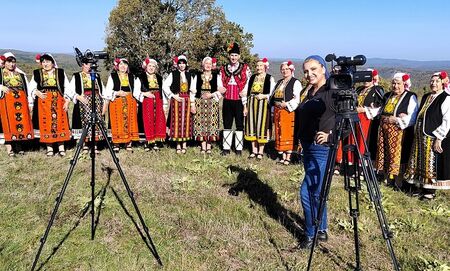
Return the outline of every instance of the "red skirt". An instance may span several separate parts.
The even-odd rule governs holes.
[[[153,92],[156,98],[144,98],[142,105],[142,109],[144,129],[145,136],[147,141],[151,143],[158,141],[164,141],[166,136],[166,122],[163,107],[163,101],[159,93],[160,92]]]
[[[26,140],[33,139],[34,135],[33,130],[30,112],[28,106],[27,95],[24,90],[13,90],[6,94],[0,101],[0,110],[1,122],[6,143],[7,142],[11,141]]]
[[[174,99],[171,99],[170,104],[170,140],[177,141],[181,142],[190,140],[192,136],[193,131],[192,126],[192,121],[191,108],[190,103],[189,94],[180,93],[180,97],[183,98],[183,102],[179,102]]]
[[[359,150],[362,156],[365,152],[365,147],[364,143],[365,141],[367,145],[368,143],[368,134],[371,122],[371,120],[367,118],[366,114],[364,113],[358,113],[358,115],[361,125],[362,130],[362,134],[360,133],[358,128],[355,127],[356,136],[357,140],[357,145]],[[342,163],[343,157],[342,143],[340,141],[336,157],[336,163]],[[350,135],[344,140],[345,144],[355,144],[354,139],[352,135]],[[348,158],[348,162],[353,164],[354,159],[351,155]],[[357,155],[356,152],[355,155]]]

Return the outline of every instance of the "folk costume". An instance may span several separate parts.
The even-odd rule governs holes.
[[[191,101],[193,98],[190,90],[192,81],[191,73],[185,70],[177,69],[170,73],[163,83],[163,91],[170,103],[169,115],[167,120],[170,130],[169,135],[169,139],[180,143],[185,142],[191,139],[193,130],[191,110]],[[179,65],[183,62],[187,66],[187,59],[183,54],[177,57],[175,62]],[[183,152],[185,152],[185,148],[183,148]]]
[[[275,87],[275,81],[272,75],[263,73],[264,77],[258,74],[252,75],[247,86],[247,93],[243,100],[248,112],[245,121],[245,133],[244,138],[248,141],[263,144],[267,143],[269,140],[269,130],[271,126],[271,109],[269,101]],[[264,59],[260,60],[265,66],[265,70],[268,70],[269,63],[265,57]],[[263,99],[258,99],[258,94],[262,94]]]
[[[399,175],[403,170],[401,166],[405,166],[408,160],[413,139],[414,127],[418,110],[418,106],[416,94],[409,91],[410,83],[409,75],[402,73],[395,73],[393,80],[400,80],[405,84],[405,89],[403,93],[395,96],[394,92],[389,92],[384,95],[384,103],[380,110],[381,114],[378,138],[377,158],[375,164],[378,170],[389,176],[388,183],[393,185],[394,177]],[[396,123],[390,123],[388,118],[392,116],[396,117]]]
[[[28,82],[25,74],[17,69],[14,63],[13,70],[6,67],[0,70],[0,118],[3,136],[6,144],[16,145],[16,142],[33,139],[34,135],[29,107],[29,103],[33,100],[28,98]],[[15,62],[16,60],[15,56],[12,53],[8,52],[3,55],[6,62]],[[9,149],[9,155],[14,156],[14,151]]]
[[[279,154],[284,154],[281,162],[289,165],[290,155],[294,149],[294,146],[298,144],[295,142],[295,130],[296,110],[300,103],[302,88],[301,82],[293,76],[287,78],[281,79],[276,83],[271,100],[274,105],[273,119],[275,142],[275,148]],[[292,72],[296,69],[295,68],[292,62],[288,61],[289,62],[284,62],[280,65],[287,65]],[[277,104],[284,102],[288,105],[284,108],[277,106]]]
[[[114,144],[119,144],[123,143],[127,144],[127,150],[132,150],[131,145],[132,141],[139,141],[137,114],[137,102],[133,95],[134,84],[135,80],[133,75],[127,71],[122,73],[119,69],[119,65],[122,63],[128,65],[128,60],[124,58],[114,60],[115,70],[110,75],[107,82],[104,93],[104,97],[109,105],[109,123],[111,127],[112,141]],[[120,96],[117,94],[124,92],[125,96]],[[118,146],[113,147],[115,151],[118,151]]]
[[[194,125],[193,136],[196,141],[207,142],[208,144],[219,140],[220,127],[219,102],[222,96],[218,89],[223,87],[222,82],[217,72],[211,70],[209,73],[204,71],[196,73],[195,77],[193,77],[191,88],[191,92],[195,98],[191,101],[191,105],[195,105],[196,111],[193,124]],[[203,64],[207,61],[215,62],[215,59],[210,57],[205,57],[202,62]],[[210,94],[213,96],[209,99],[204,98],[206,94]],[[204,151],[208,151],[205,148]]]
[[[79,139],[81,136],[83,128],[88,125],[91,117],[92,107],[92,95],[94,95],[96,109],[97,119],[100,125],[104,124],[102,115],[101,114],[103,106],[103,85],[99,75],[96,74],[95,82],[93,87],[90,73],[82,71],[80,72],[74,73],[67,92],[66,96],[70,98],[74,105],[72,116],[72,134],[74,139]],[[96,128],[95,133],[95,140],[102,140],[104,139],[99,128]],[[79,95],[85,98],[87,102],[86,104],[78,100]],[[91,141],[91,132],[89,128],[86,141]]]
[[[373,85],[369,87],[363,86],[356,88],[357,98],[357,108],[364,108],[364,112],[359,112],[358,115],[362,130],[362,135],[357,128],[356,131],[356,137],[357,141],[356,144],[362,156],[366,152],[364,142],[370,150],[369,141],[375,144],[376,141],[369,138],[370,134],[374,135],[370,130],[374,129],[378,130],[378,127],[372,127],[372,121],[378,114],[383,102],[384,91],[382,87],[378,85],[379,76],[377,70],[367,69],[372,72],[373,81],[372,82]],[[342,163],[342,150],[341,141],[339,147],[336,158],[336,163]],[[343,140],[349,144],[355,144],[353,136],[349,136]],[[353,164],[354,157],[348,157],[349,164]]]
[[[148,58],[146,58],[143,62],[142,66],[144,70],[138,77],[135,82],[135,86],[133,94],[136,99],[140,102],[138,106],[138,121],[139,133],[143,132],[148,145],[146,148],[147,151],[151,147],[156,150],[159,148],[160,143],[165,141],[166,135],[166,121],[163,108],[163,91],[162,93],[163,81],[162,76],[156,73],[157,72],[150,74],[147,70],[147,65],[154,65],[156,70],[158,65],[156,60]],[[153,97],[148,97],[145,95],[152,93]]]
[[[224,96],[222,112],[223,118],[223,154],[229,154],[233,140],[233,132],[232,128],[234,120],[235,124],[234,138],[235,142],[235,150],[237,154],[241,154],[243,147],[243,140],[244,138],[243,133],[244,127],[243,104],[241,99],[245,94],[245,88],[251,75],[248,65],[240,62],[234,64],[230,63],[221,67],[220,75],[223,85],[226,89]],[[238,43],[233,43],[228,48],[228,54],[240,54],[240,49]]]
[[[450,99],[450,95],[445,90],[441,89],[438,93],[427,93],[422,98],[416,124],[415,131],[414,141],[408,166],[406,171],[405,178],[410,184],[418,184],[423,188],[429,190],[444,189],[450,189]],[[435,140],[441,140],[442,153],[437,152],[434,148]],[[445,79],[446,73],[437,73],[432,76],[438,76],[441,80]]]
[[[63,69],[58,68],[53,56],[47,53],[40,56],[41,65],[44,60],[52,61],[54,68],[50,70],[42,68],[34,70],[32,79],[29,84],[29,89],[31,92],[31,96],[34,100],[33,113],[33,125],[35,136],[40,138],[40,142],[49,144],[56,143],[62,143],[71,139],[71,132],[69,126],[68,114],[63,108],[67,98],[65,89],[69,87],[69,82]],[[37,91],[46,94],[46,98],[42,99],[37,96]],[[48,150],[49,157],[52,151]],[[61,152],[60,147],[61,156],[65,154]]]

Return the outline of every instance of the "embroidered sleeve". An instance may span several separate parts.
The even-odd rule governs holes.
[[[78,94],[76,92],[76,79],[75,74],[72,78],[72,79],[70,82],[67,86],[65,90],[65,94],[66,98],[70,99],[75,105],[78,101],[77,98]]]
[[[172,84],[173,79],[172,74],[171,72],[168,77],[164,80],[162,90],[163,88],[163,92],[167,99],[170,100],[174,95],[170,89],[170,87]]]
[[[139,78],[137,76],[134,81],[133,97],[137,100],[142,103],[144,99],[144,96],[141,90],[141,82]]]
[[[107,100],[113,101],[115,98],[115,91],[113,89],[114,84],[113,80],[111,76],[108,77],[110,78],[108,78],[104,93],[104,98]]]
[[[368,119],[373,120],[377,115],[381,113],[381,107],[371,108],[373,107],[364,107],[365,109],[365,113]]]

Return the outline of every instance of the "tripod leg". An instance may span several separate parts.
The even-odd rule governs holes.
[[[146,234],[146,237],[142,237],[143,241],[148,247],[150,251],[153,255],[157,261],[159,265],[163,266],[162,262],[150,235],[149,230],[144,220],[136,202],[134,198],[134,194],[130,188],[123,171],[120,165],[119,160],[116,155],[112,148],[111,143],[107,140],[106,140],[107,144],[109,150],[113,160],[118,170],[119,174],[126,189],[129,197],[138,216],[140,222]],[[105,128],[99,124],[99,129],[104,137],[106,139],[107,139],[107,134]]]
[[[354,157],[355,151],[357,147],[352,144],[343,147],[344,175],[344,180],[345,188],[348,192],[349,210],[349,214],[352,218],[353,226],[354,237],[355,253],[355,271],[361,270],[360,255],[360,246],[358,230],[359,204],[359,196],[358,191],[361,189],[359,175],[357,172],[358,158]],[[353,164],[350,164],[348,160],[351,156],[353,159]]]
[[[341,137],[343,132],[341,128],[342,128],[344,123],[344,119],[337,122],[339,123],[338,127],[339,127],[333,141],[333,144],[329,152],[327,163],[323,179],[320,195],[320,200],[316,218],[315,219],[315,229],[312,246],[310,252],[307,269],[309,271],[311,267],[313,256],[314,251],[317,241],[319,228],[322,222],[322,218],[328,197],[331,185],[332,178],[334,173],[334,168],[336,159],[337,151]]]
[[[374,206],[380,226],[382,233],[383,237],[386,241],[390,256],[393,262],[394,270],[400,270],[399,264],[394,251],[391,239],[393,236],[391,231],[390,231],[385,212],[382,206],[381,193],[378,184],[373,166],[365,139],[364,138],[365,152],[363,156],[360,152],[358,148],[356,148],[359,160],[361,161],[361,165],[364,177],[366,181],[368,193],[371,200]],[[351,123],[352,133],[356,143],[355,129],[360,129],[358,130],[362,135],[362,129],[361,124],[358,119],[357,121],[354,121],[358,124],[355,128]]]
[[[70,167],[67,174],[62,187],[56,199],[56,202],[49,221],[47,227],[43,236],[40,240],[40,245],[34,260],[31,270],[35,270],[38,261],[43,248],[46,241],[51,228],[55,219],[57,212],[62,200],[70,179],[73,173],[73,171],[77,163],[80,154],[82,150],[82,147],[88,131],[87,127],[83,128],[81,137],[78,142],[76,150],[73,158],[70,162]]]

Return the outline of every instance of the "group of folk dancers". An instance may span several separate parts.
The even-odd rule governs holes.
[[[232,149],[240,156],[244,146],[244,139],[251,142],[250,159],[263,159],[265,144],[274,138],[279,163],[289,165],[293,151],[301,149],[305,176],[299,192],[305,217],[306,239],[300,246],[307,249],[311,246],[315,218],[331,140],[335,127],[336,114],[333,90],[328,89],[326,84],[329,74],[325,61],[318,55],[309,56],[303,63],[304,78],[307,83],[305,87],[293,76],[295,68],[291,60],[280,64],[281,79],[277,81],[267,72],[269,64],[268,59],[258,59],[253,76],[248,65],[240,61],[240,48],[236,42],[228,47],[229,63],[217,70],[215,58],[205,57],[202,61],[202,71],[193,73],[189,71],[187,58],[183,55],[174,58],[174,70],[164,79],[158,72],[158,61],[147,57],[142,64],[142,72],[136,76],[129,72],[128,59],[114,59],[114,67],[104,87],[100,77],[90,78],[91,63],[82,63],[82,71],[74,74],[70,82],[51,54],[46,53],[36,58],[41,68],[34,70],[30,83],[16,64],[16,58],[10,51],[1,57],[0,90],[0,107],[1,129],[8,154],[13,157],[20,149],[20,142],[36,138],[47,147],[47,156],[65,155],[64,141],[80,138],[82,129],[89,124],[92,109],[91,102],[94,95],[97,118],[109,117],[108,125],[114,150],[118,152],[121,147],[132,151],[132,143],[145,136],[145,150],[158,150],[167,137],[176,143],[176,153],[185,154],[187,140],[200,141],[201,153],[210,154],[212,142],[222,141],[222,155],[228,155]],[[358,88],[357,110],[363,133],[356,135],[361,154],[365,152],[363,141],[373,142],[376,149],[375,167],[391,185],[399,180],[422,188],[422,198],[432,199],[436,189],[450,189],[450,96],[447,73],[439,72],[431,75],[430,92],[424,95],[419,106],[417,95],[410,91],[411,80],[408,74],[396,73],[392,79],[391,92],[385,92],[378,84],[379,74],[372,69],[373,80]],[[319,241],[327,240],[326,209],[319,230]],[[68,111],[71,101],[74,105],[70,129]],[[104,140],[103,135],[96,128],[95,141]],[[342,162],[342,153],[337,157],[338,163]],[[86,143],[92,138],[89,130]],[[221,117],[224,131],[220,132]],[[355,160],[351,157],[347,157],[350,164]]]

